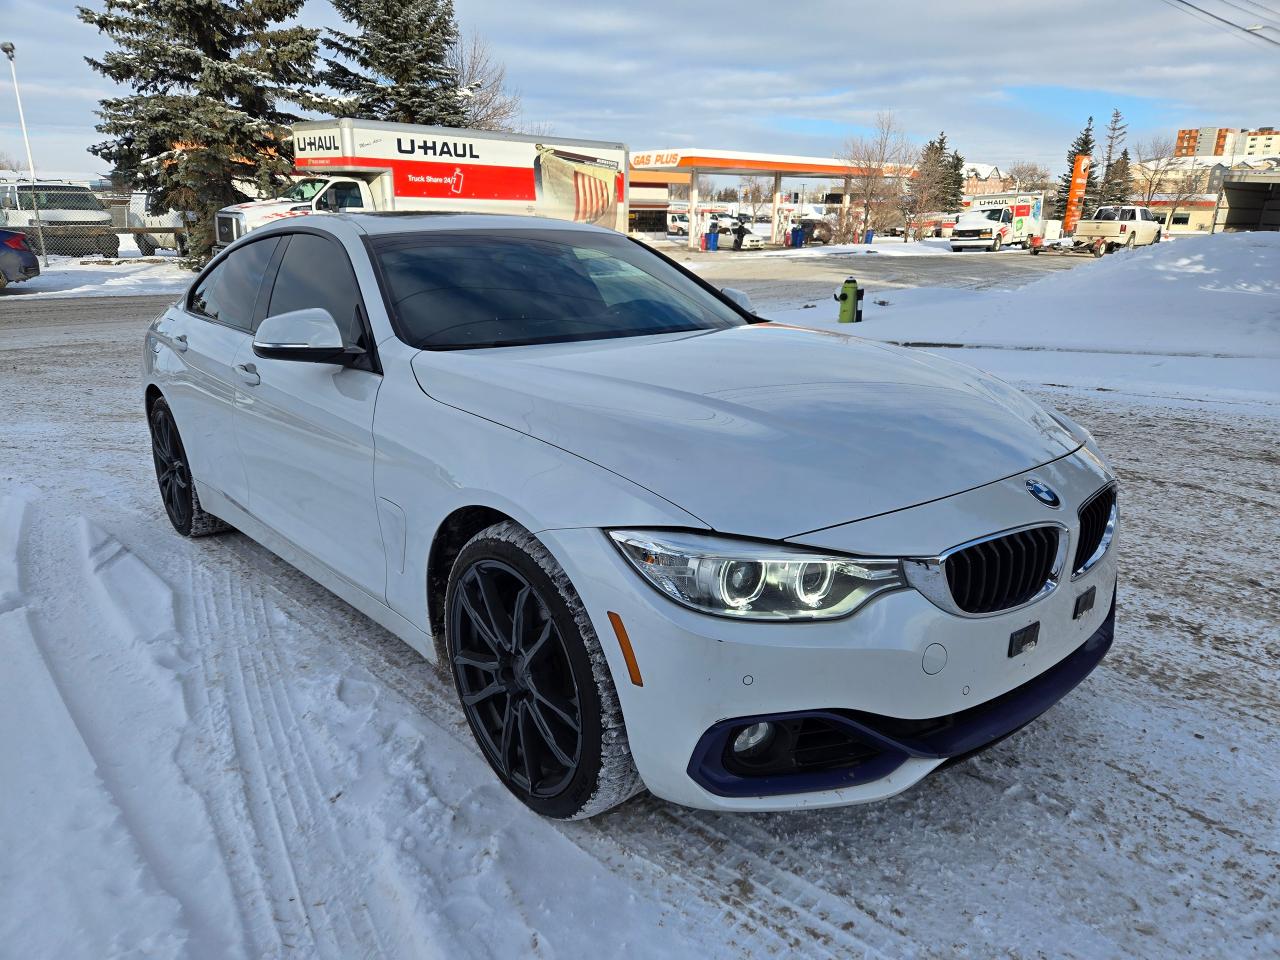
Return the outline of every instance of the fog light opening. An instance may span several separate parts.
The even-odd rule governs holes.
[[[764,752],[773,741],[775,734],[774,724],[766,721],[752,724],[742,729],[734,739],[732,747],[734,754],[740,757],[752,757]]]

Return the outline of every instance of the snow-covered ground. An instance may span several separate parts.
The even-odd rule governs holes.
[[[1050,387],[1051,401],[1093,430],[1121,473],[1124,524],[1117,646],[1096,673],[1044,717],[1011,739],[883,804],[803,814],[731,816],[686,810],[643,796],[596,820],[566,826],[537,819],[499,787],[471,740],[448,682],[399,641],[239,534],[187,542],[171,532],[155,491],[136,369],[141,332],[153,309],[124,317],[104,300],[76,303],[74,320],[51,320],[61,303],[5,304],[0,323],[0,675],[0,955],[26,958],[675,957],[1273,957],[1280,953],[1280,601],[1273,572],[1280,566],[1279,429],[1266,404],[1185,408],[1115,392]],[[1205,246],[1199,283],[1133,270],[1125,284],[1179,284],[1180,298],[1229,276],[1275,283],[1275,247]],[[972,332],[988,298],[1020,295],[897,290],[858,333],[897,333],[897,317],[954,302],[953,322]],[[1263,362],[1277,339],[1274,291],[1251,291],[1258,327],[1243,327],[1239,309],[1223,337]],[[1075,355],[1108,349],[1108,326],[1060,351],[997,333],[989,319],[982,357]],[[1061,311],[1040,287],[1121,268],[1120,256],[1025,287],[1028,301]],[[1138,334],[1115,325],[1110,338],[1130,351]],[[1180,330],[1193,324],[1174,304],[1165,321]],[[1260,271],[1233,270],[1238,257],[1258,254]],[[1214,352],[1215,328],[1203,326],[1200,354]],[[1087,296],[1085,282],[1062,296]]]
[[[50,256],[48,266],[41,265],[41,274],[34,279],[7,287],[0,294],[0,302],[10,306],[19,298],[43,297],[123,296],[177,293],[190,284],[193,276],[173,251],[161,250],[154,257],[142,258],[131,234],[121,234],[120,258],[109,260],[93,257]]]
[[[1111,391],[1187,404],[1217,403],[1280,417],[1280,233],[1241,233],[1185,238],[1111,256],[1070,271],[1059,272],[1015,291],[904,290],[866,298],[864,323],[856,327],[838,325],[835,303],[828,300],[809,308],[773,310],[761,303],[759,312],[777,321],[853,332],[864,337],[925,347],[1023,384]]]

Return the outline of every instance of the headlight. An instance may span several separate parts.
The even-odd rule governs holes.
[[[992,230],[988,229],[987,230],[983,230],[978,233],[980,238],[992,238],[993,234]]]
[[[736,618],[774,621],[832,619],[847,616],[879,593],[906,587],[899,559],[868,559],[828,555],[791,547],[678,532],[614,530],[608,534],[623,555],[650,584],[680,604],[702,612]]]

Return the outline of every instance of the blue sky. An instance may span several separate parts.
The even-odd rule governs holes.
[[[1102,127],[1114,105],[1126,113],[1132,141],[1191,125],[1280,126],[1280,49],[1217,29],[1156,0],[1073,0],[1069,7],[1004,0],[972,4],[926,0],[893,4],[822,0],[782,5],[773,0],[692,3],[668,0],[626,5],[574,2],[515,3],[510,0],[454,0],[462,28],[481,35],[507,67],[509,83],[522,94],[526,119],[566,136],[624,141],[634,150],[687,146],[832,155],[883,111],[891,111],[910,136],[920,142],[943,130],[969,160],[1001,164],[1027,159],[1061,169],[1069,142],[1091,113]],[[86,147],[101,138],[92,130],[96,101],[119,92],[84,65],[83,56],[101,54],[105,40],[74,17],[74,4],[57,0],[0,0],[0,38],[14,41],[37,166],[54,170],[101,171]],[[0,153],[23,155],[8,69],[0,70]],[[327,0],[307,0],[302,22],[318,26],[337,22]]]

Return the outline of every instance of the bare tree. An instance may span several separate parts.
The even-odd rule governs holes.
[[[926,215],[936,210],[946,190],[947,168],[945,164],[945,157],[931,156],[928,148],[910,147],[903,153],[902,166],[914,169],[914,174],[899,194],[899,207],[904,219],[904,242],[910,241],[914,229],[918,240],[922,224]]]
[[[713,181],[707,176],[699,174],[696,178],[696,185],[700,203],[704,203],[713,199],[715,189]],[[689,186],[682,184],[673,184],[670,188],[671,199],[680,200],[689,200]]]
[[[1134,154],[1136,162],[1133,166],[1133,177],[1136,193],[1141,196],[1143,204],[1150,204],[1154,195],[1165,192],[1165,183],[1179,166],[1178,160],[1175,156],[1172,141],[1163,137],[1154,137],[1149,140],[1140,142],[1135,145]]]
[[[739,196],[740,202],[748,207],[753,220],[760,215],[761,208],[772,203],[772,184],[766,179],[755,177],[742,177],[739,182]]]
[[[1205,184],[1203,172],[1192,167],[1192,169],[1176,173],[1164,181],[1160,190],[1161,199],[1167,203],[1167,210],[1163,230],[1168,231],[1174,217],[1180,206],[1201,195]]]
[[[868,135],[851,138],[844,147],[843,159],[853,170],[848,180],[852,197],[861,208],[861,231],[875,226],[875,219],[883,207],[897,208],[902,187],[901,180],[906,172],[905,159],[909,151],[908,141],[891,112],[882,112],[877,114],[873,131]],[[851,224],[840,224],[841,233],[849,231]]]
[[[0,150],[0,170],[17,172],[19,169],[18,161],[11,155]]]
[[[479,35],[472,33],[460,38],[449,50],[448,65],[456,73],[462,97],[465,126],[473,129],[507,131],[515,129],[521,117],[521,100],[519,94],[507,89],[505,66],[494,58],[488,44]]]
[[[1014,189],[1018,191],[1040,191],[1050,189],[1053,184],[1049,170],[1046,166],[1030,161],[1019,161],[1009,165],[1005,171],[1007,178],[1012,179],[1015,185]]]

